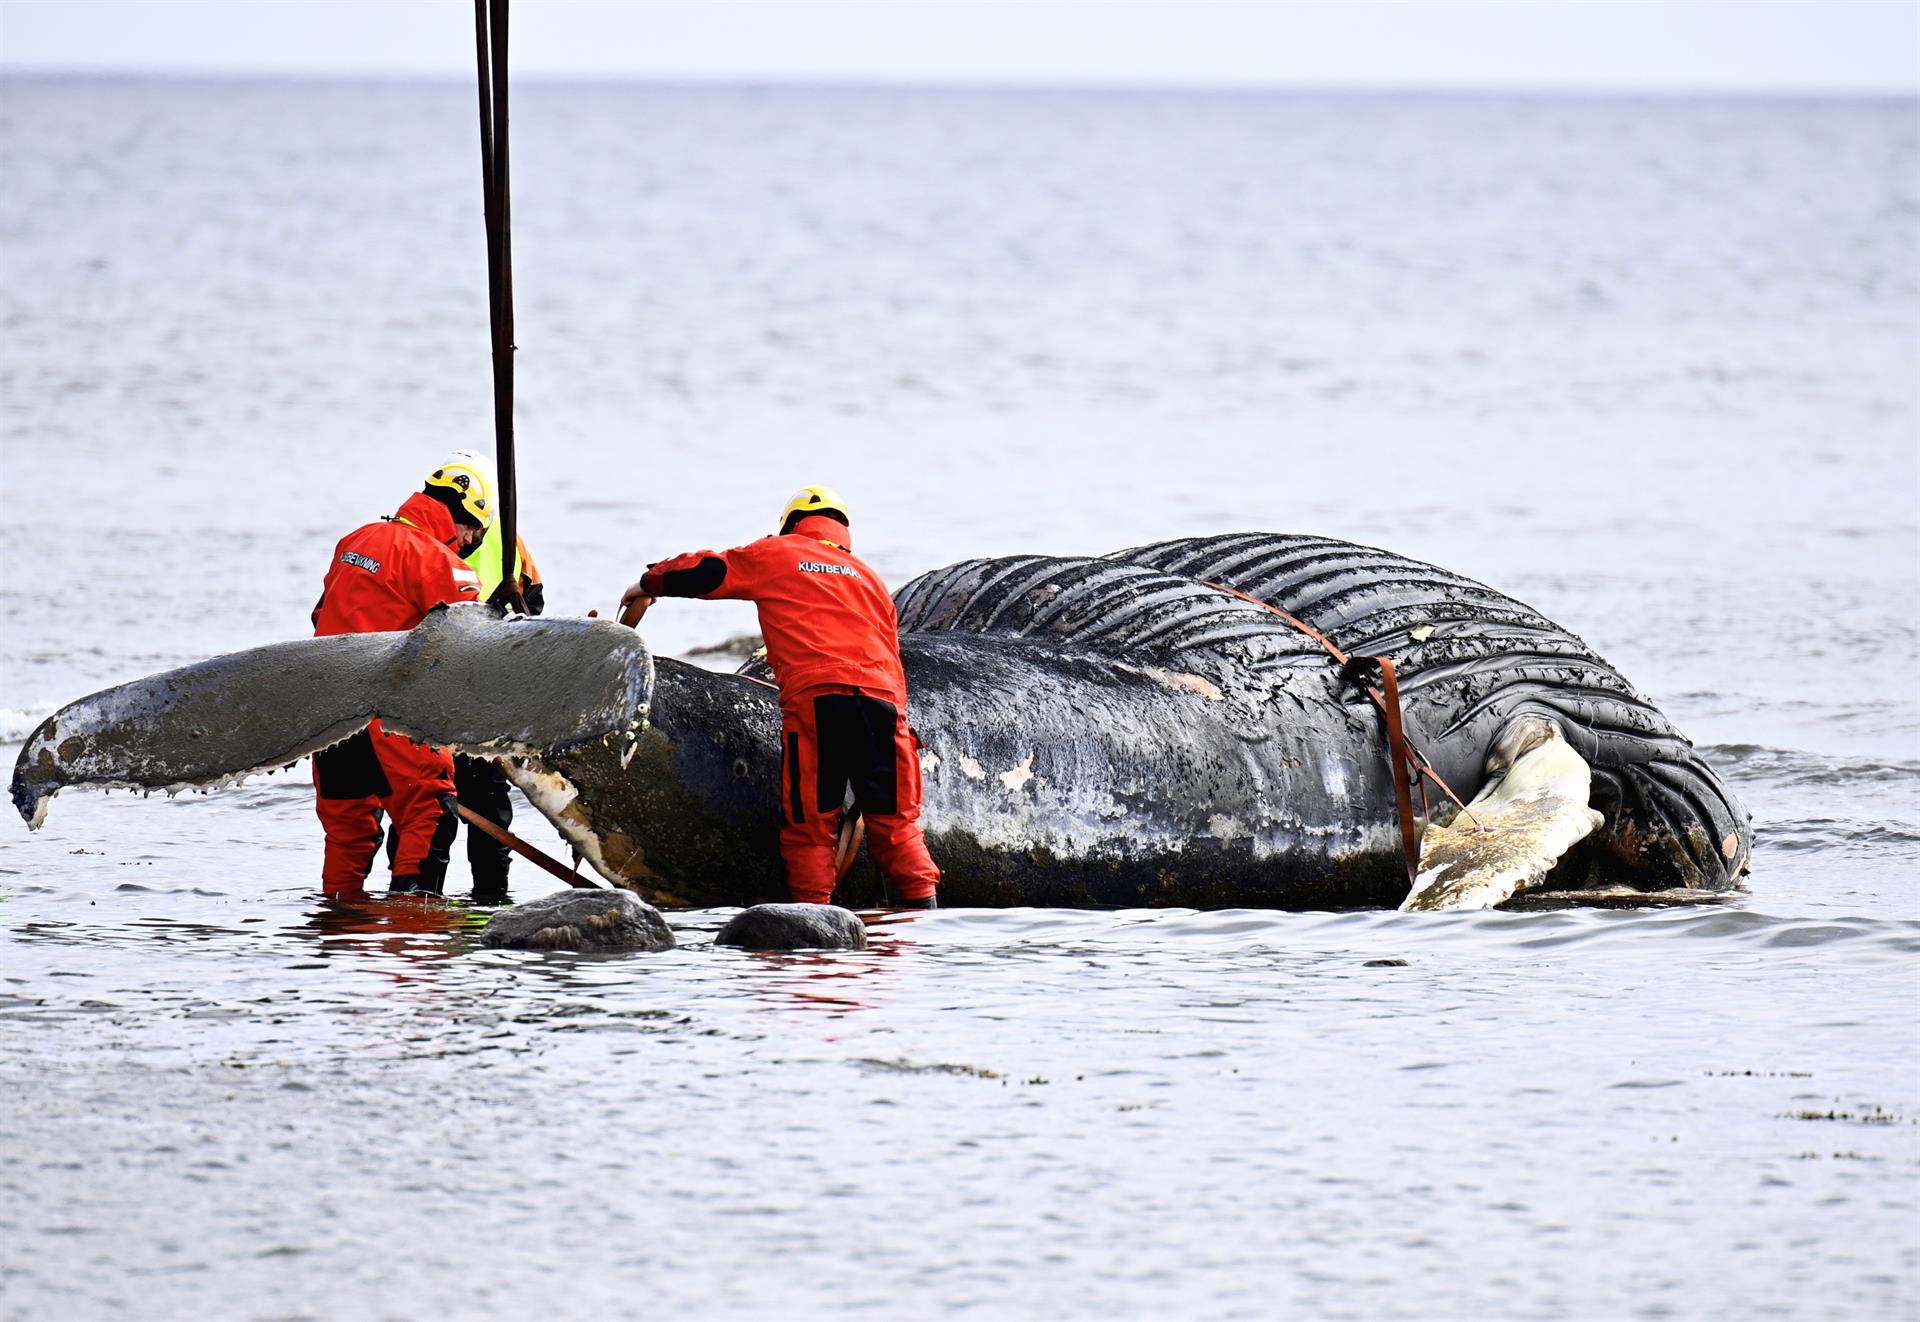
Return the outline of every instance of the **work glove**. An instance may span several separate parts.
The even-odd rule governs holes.
[[[523,576],[521,580],[521,593],[519,607],[524,607],[524,613],[530,616],[539,616],[544,610],[544,584],[529,581]],[[507,582],[503,579],[489,599],[489,604],[504,610],[517,610]]]

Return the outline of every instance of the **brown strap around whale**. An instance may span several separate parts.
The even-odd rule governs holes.
[[[464,805],[456,805],[456,814],[471,826],[525,857],[559,879],[576,888],[600,888],[597,883],[578,874],[577,867],[571,872],[542,851]]]
[[[1388,737],[1389,759],[1393,772],[1403,851],[1410,885],[1415,883],[1418,875],[1419,845],[1412,806],[1411,785],[1418,777],[1423,759],[1416,759],[1405,735],[1395,666],[1390,659],[1383,657],[1353,657],[1342,664],[1341,673],[1344,680],[1357,680],[1368,664],[1378,669],[1385,694],[1376,696],[1376,704],[1383,715]],[[1375,694],[1375,689],[1368,685],[1368,694]]]
[[[1389,657],[1350,657],[1327,636],[1285,610],[1224,583],[1202,580],[1203,585],[1243,600],[1268,611],[1320,644],[1341,668],[1342,679],[1359,680],[1363,670],[1370,665],[1379,671],[1382,685],[1365,684],[1364,690],[1381,714],[1387,731],[1389,760],[1393,774],[1403,851],[1410,884],[1418,875],[1418,840],[1411,796],[1411,785],[1420,782],[1423,811],[1426,806],[1425,780],[1430,780],[1478,827],[1478,820],[1405,735],[1395,664]]]

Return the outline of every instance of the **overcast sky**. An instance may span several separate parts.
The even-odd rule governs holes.
[[[1920,92],[1920,0],[514,0],[515,73],[531,76],[652,79],[1643,91]],[[0,0],[0,66],[22,69],[459,76],[473,59],[470,0]]]

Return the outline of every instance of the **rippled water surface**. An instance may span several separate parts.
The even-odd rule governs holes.
[[[1757,820],[1752,895],[1715,909],[1461,914],[950,911],[882,923],[865,954],[765,957],[711,949],[722,914],[677,914],[678,952],[610,959],[483,953],[461,904],[324,906],[306,770],[211,797],[62,796],[40,834],[0,825],[0,1317],[721,1316],[1912,1317],[1920,1278],[1920,700],[1913,669],[1920,556],[1915,105],[528,88],[515,104],[516,225],[525,525],[561,613],[606,607],[646,559],[755,536],[791,486],[825,479],[854,500],[860,550],[895,582],[964,554],[1101,551],[1171,535],[1249,528],[1314,531],[1392,547],[1486,579],[1581,633],[1704,745]],[[466,88],[11,80],[0,84],[0,759],[51,709],[89,690],[203,655],[301,635],[334,537],[396,504],[437,450],[488,435],[484,289]],[[656,609],[648,641],[671,654],[751,627],[743,607]]]

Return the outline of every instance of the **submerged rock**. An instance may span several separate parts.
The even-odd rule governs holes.
[[[589,952],[651,952],[675,948],[676,940],[661,913],[626,890],[572,889],[502,910],[491,917],[480,938],[484,947]]]
[[[758,904],[733,917],[715,938],[715,945],[765,951],[812,949],[859,950],[868,946],[864,924],[852,911],[831,905],[789,904]]]

